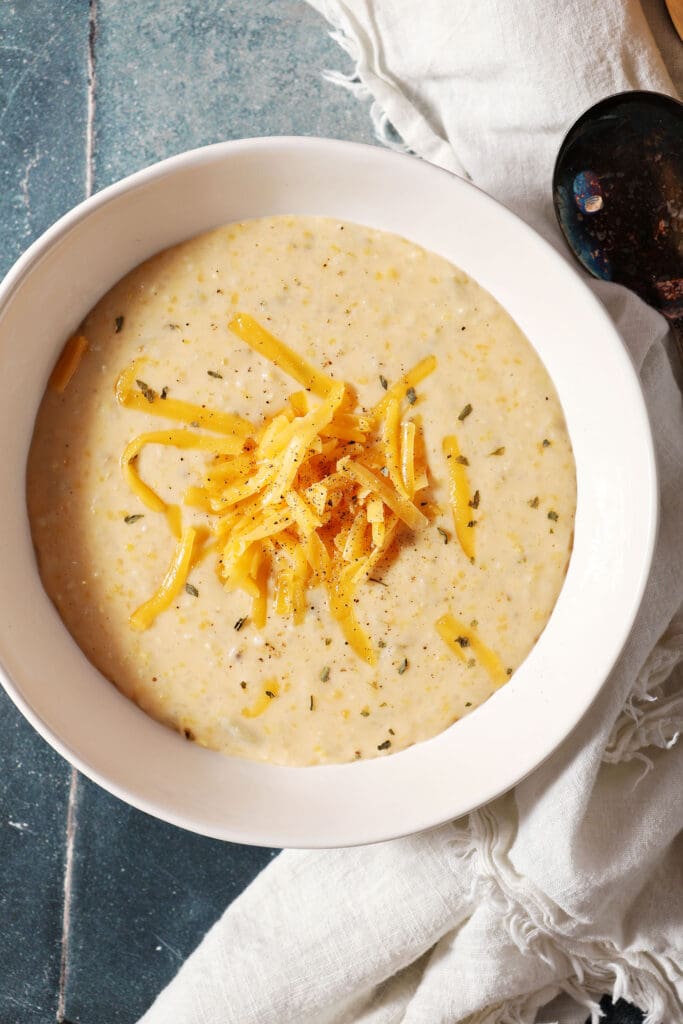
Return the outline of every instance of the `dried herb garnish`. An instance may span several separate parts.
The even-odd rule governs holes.
[[[406,671],[408,666],[408,661],[405,657],[398,667],[398,674],[401,675]]]
[[[195,597],[195,598],[199,596],[198,589],[189,582],[185,584],[185,591],[191,596]]]
[[[542,447],[545,448],[549,447],[551,445],[551,441],[546,438],[544,438],[542,442]]]
[[[505,446],[501,446],[489,453],[489,456],[500,456],[504,454],[506,449],[505,450]]]
[[[468,637],[464,636],[458,636],[456,639],[456,643],[462,648],[469,647],[470,641]]]
[[[460,465],[469,466],[469,461],[465,455],[459,455],[455,458],[455,462]]]
[[[320,680],[323,682],[328,682],[330,675],[330,666],[324,666],[320,673]]]
[[[161,391],[160,395],[160,399],[165,400],[167,397],[169,390],[168,386],[164,386]]]
[[[368,577],[369,581],[379,584],[385,587],[389,585],[384,581],[378,578],[374,577]]]
[[[124,522],[129,525],[136,523],[138,521],[144,517],[144,514],[129,514],[124,517]]]
[[[120,315],[115,318],[114,324],[115,322],[115,333],[119,333],[123,327],[124,321],[124,315]]]
[[[553,510],[550,510],[547,514],[547,518],[552,521],[557,522],[559,518],[559,516],[557,512]]]
[[[246,690],[247,686],[247,682],[246,681],[242,681],[241,680],[240,685],[243,690]]]
[[[223,379],[223,378],[222,374],[216,371],[212,370],[208,370],[207,373],[210,377],[218,379]]]
[[[274,692],[270,690],[266,690],[265,693],[270,699],[274,699],[275,697],[276,696]]]
[[[386,642],[383,640],[381,638],[378,642],[378,647],[382,649],[386,648]]]
[[[389,728],[388,731],[390,734],[390,735],[394,736],[395,735],[395,731],[391,728]]]
[[[367,717],[370,715],[370,711],[366,709],[361,709],[360,713],[362,717]]]
[[[467,524],[468,529],[469,528],[473,528],[477,525],[477,521],[473,520],[470,520]]]
[[[239,618],[234,624],[234,628],[236,631],[240,631],[247,620],[247,616]]]
[[[327,638],[324,639],[325,646],[330,646],[332,642],[332,638],[327,637]]]
[[[417,396],[414,387],[410,386],[406,392],[406,397],[410,405],[416,404]]]
[[[195,738],[193,733],[192,730],[188,728],[184,728],[184,735],[186,739],[191,741]]]
[[[380,751],[388,749],[391,745],[391,741],[388,739],[382,743],[377,746],[377,749]]]
[[[540,497],[536,496],[535,497],[531,499],[528,501],[528,505],[533,509],[537,509],[539,505],[539,498]]]
[[[309,710],[312,711],[315,709],[314,696],[310,694],[309,705]]]
[[[382,375],[380,373],[379,378],[380,384],[383,389],[386,390],[388,389],[388,382],[386,378]]]
[[[136,383],[138,387],[146,399],[151,403],[153,403],[156,397],[155,391],[147,384],[143,381],[139,379],[136,379]]]
[[[468,701],[466,702],[465,703],[465,707],[470,707],[472,706],[472,702]]]
[[[458,420],[462,422],[470,415],[473,410],[472,404],[467,403],[461,411],[458,416]]]
[[[437,527],[437,531],[442,537],[444,541],[444,544],[448,544],[449,538],[447,531],[441,527]]]
[[[480,501],[480,493],[478,489],[477,489],[474,494],[472,498],[468,503],[469,507],[476,509],[479,507]]]
[[[506,670],[506,672],[507,676],[511,676],[513,673],[513,669],[510,667],[509,666]]]

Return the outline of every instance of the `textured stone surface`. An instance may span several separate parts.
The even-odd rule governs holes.
[[[69,930],[65,1001],[65,1018],[75,1024],[133,1024],[224,909],[277,852],[208,840],[165,824],[131,808],[80,777],[75,811],[76,831],[71,892],[71,925]]]

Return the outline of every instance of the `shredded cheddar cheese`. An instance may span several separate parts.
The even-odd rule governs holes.
[[[482,642],[472,627],[467,627],[451,614],[447,613],[436,622],[436,629],[439,635],[456,655],[465,663],[473,655],[489,675],[496,688],[504,684],[509,678],[498,656]]]
[[[258,354],[269,360],[306,390],[290,394],[287,407],[255,425],[237,416],[161,395],[139,378],[143,361],[138,359],[117,378],[116,398],[123,407],[203,428],[211,434],[175,427],[141,434],[130,441],[121,458],[122,469],[131,489],[148,509],[164,514],[179,542],[171,568],[156,594],[130,617],[133,628],[146,629],[179,593],[192,562],[193,539],[182,528],[180,506],[168,503],[141,478],[137,461],[148,444],[206,451],[210,460],[198,484],[187,488],[182,503],[208,515],[212,541],[203,548],[217,552],[217,574],[226,588],[242,590],[251,600],[251,620],[260,629],[266,625],[270,588],[274,612],[300,623],[306,614],[308,588],[324,587],[331,612],[352,649],[369,664],[376,663],[376,652],[355,614],[358,588],[390,550],[400,524],[416,532],[429,522],[413,499],[428,483],[424,465],[416,466],[416,425],[408,416],[415,400],[414,387],[437,367],[433,356],[423,360],[400,380],[370,414],[357,409],[354,389],[320,372],[246,314],[239,314],[230,322],[229,328]]]
[[[474,560],[475,555],[474,532],[472,516],[471,494],[466,467],[467,463],[461,454],[456,437],[452,435],[444,438],[443,443],[443,452],[447,460],[449,484],[449,498],[456,535],[463,552],[470,561]]]
[[[63,393],[75,374],[85,353],[89,346],[88,340],[82,335],[73,335],[66,343],[54,368],[49,380],[49,387],[59,393]]]

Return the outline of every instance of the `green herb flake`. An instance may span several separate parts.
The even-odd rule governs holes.
[[[477,521],[473,520],[470,520],[467,524],[468,529],[469,528],[473,528],[477,525]]]
[[[124,315],[120,315],[116,317],[114,322],[115,326],[115,333],[119,333],[122,329],[124,322]]]
[[[473,409],[472,405],[468,402],[461,411],[458,416],[458,420],[462,422],[472,413]]]
[[[185,589],[186,593],[193,597],[197,598],[199,596],[199,592],[197,588],[189,582],[185,584]]]
[[[480,499],[480,493],[478,489],[477,489],[474,494],[472,498],[468,503],[469,507],[475,509],[479,509]]]
[[[386,642],[382,639],[381,638],[378,642],[378,646],[381,650],[382,649],[386,648]]]
[[[513,671],[512,667],[508,667],[506,670],[506,674],[508,677],[512,676],[513,672]]]
[[[239,618],[234,624],[235,631],[240,631],[244,625],[247,620],[246,616]]]
[[[386,391],[388,388],[388,382],[387,380],[384,376],[380,374],[379,377],[380,384],[382,388]]]
[[[370,711],[366,709],[362,709],[359,714],[363,717],[367,717],[370,715]]]
[[[241,681],[240,683],[240,687],[244,690],[246,690],[247,686],[247,682],[245,681]]]
[[[265,695],[271,699],[274,699],[276,695],[274,692],[270,690],[265,690]]]
[[[391,746],[391,741],[388,739],[383,742],[377,746],[377,750],[380,751],[386,750],[390,748]]]
[[[470,707],[472,706],[472,702],[468,701],[466,702],[465,703],[465,707]]]
[[[408,660],[405,657],[398,667],[398,674],[400,675],[404,674],[408,667]]]
[[[326,637],[324,640],[325,646],[330,646],[332,643],[332,638]]]
[[[466,456],[462,455],[458,455],[455,459],[455,463],[465,466],[469,466],[469,461]]]
[[[136,379],[136,384],[148,402],[153,403],[156,397],[156,394],[152,388],[145,382],[139,379]]]
[[[129,525],[131,525],[137,522],[141,519],[144,518],[144,514],[129,514],[124,517],[124,522]]]
[[[443,539],[445,545],[448,544],[449,536],[446,530],[441,527],[437,527],[437,531]]]
[[[470,669],[474,668],[476,664],[476,660],[474,658],[470,658],[467,663],[467,667]]]
[[[544,438],[542,442],[542,447],[545,448],[549,447],[551,445],[551,441],[549,439],[545,438]]]
[[[533,509],[537,509],[539,506],[539,498],[540,497],[536,496],[535,497],[529,500],[528,503],[529,507]]]
[[[494,450],[489,453],[489,457],[494,456],[502,456],[505,452],[505,446],[500,446]]]
[[[547,518],[552,521],[557,522],[559,518],[559,516],[557,512],[553,510],[549,510],[547,514]]]
[[[160,395],[160,399],[165,400],[166,400],[167,396],[168,396],[169,388],[166,386],[164,386],[161,391]]]
[[[212,370],[208,370],[207,373],[210,377],[217,379],[221,379],[222,380],[223,378],[222,374],[217,371]]]
[[[320,680],[323,682],[328,682],[330,675],[330,666],[324,666],[320,673]]]
[[[414,405],[417,399],[417,396],[414,387],[410,386],[406,392],[406,397],[410,405]]]
[[[456,636],[456,642],[461,648],[465,648],[470,646],[470,641],[468,637],[464,636]]]

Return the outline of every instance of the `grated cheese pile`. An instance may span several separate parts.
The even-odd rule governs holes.
[[[303,388],[290,395],[287,406],[260,424],[155,393],[140,377],[143,359],[135,361],[117,380],[116,394],[119,404],[213,432],[203,433],[182,427],[145,433],[132,440],[122,455],[122,469],[132,489],[148,508],[165,514],[178,545],[167,574],[157,592],[130,616],[133,629],[146,629],[180,592],[192,567],[211,550],[217,554],[217,571],[226,588],[239,588],[252,599],[251,619],[257,628],[265,626],[270,588],[274,612],[300,623],[305,616],[308,588],[325,587],[330,610],[353,650],[369,664],[375,664],[378,654],[353,611],[358,590],[383,558],[389,557],[400,526],[416,532],[424,528],[433,509],[421,496],[429,484],[419,416],[410,414],[416,399],[415,386],[436,369],[436,358],[427,356],[387,390],[379,403],[369,411],[359,411],[353,388],[315,369],[247,314],[238,314],[228,326],[239,338],[294,379]],[[183,503],[208,513],[211,528],[183,527],[180,507],[168,504],[139,477],[137,458],[148,443],[198,449],[211,453],[203,481],[187,490]]]

